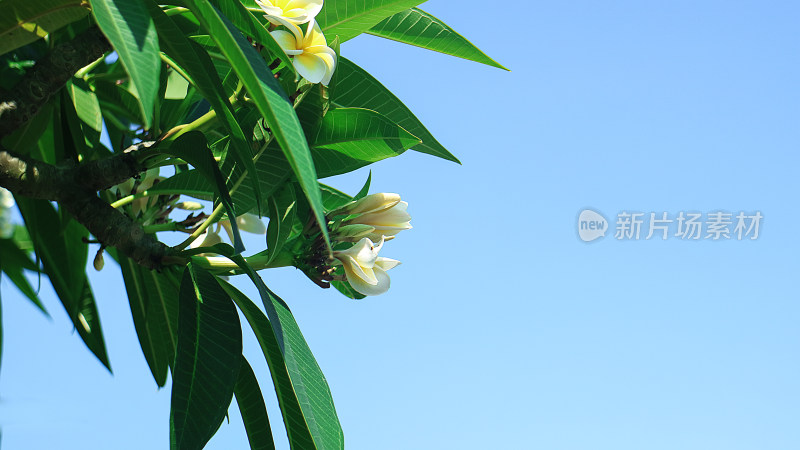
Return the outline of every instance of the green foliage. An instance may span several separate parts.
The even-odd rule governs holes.
[[[86,2],[82,0],[5,0],[2,5],[3,12],[0,16],[0,55],[9,52],[44,37],[60,28],[84,17],[89,13]]]
[[[69,41],[89,27],[98,26],[113,48],[113,54],[75,66],[74,76],[37,105],[39,113],[1,140],[2,149],[55,168],[38,172],[30,183],[47,187],[48,177],[67,170],[72,184],[83,182],[90,164],[124,160],[123,165],[108,165],[99,177],[115,180],[84,194],[86,208],[98,207],[120,221],[99,225],[70,216],[60,195],[10,186],[24,221],[12,235],[0,235],[0,270],[32,302],[46,313],[28,277],[48,277],[82,340],[106,368],[110,366],[94,298],[85,270],[90,250],[97,251],[93,265],[100,271],[107,252],[120,266],[138,339],[156,385],[165,387],[171,373],[171,449],[202,449],[219,428],[235,395],[252,449],[275,449],[262,387],[242,352],[241,313],[260,344],[277,398],[291,449],[343,449],[344,440],[330,388],[286,302],[267,287],[256,270],[294,265],[321,287],[332,286],[351,299],[365,298],[347,279],[342,253],[376,229],[368,217],[397,207],[398,203],[371,205],[371,213],[352,211],[353,205],[382,198],[368,195],[372,175],[355,197],[320,183],[318,179],[343,174],[402,154],[408,149],[459,162],[391,91],[354,63],[339,56],[339,44],[365,33],[503,68],[440,20],[416,8],[420,0],[327,0],[316,18],[331,50],[283,48],[271,32],[294,30],[293,26],[270,23],[252,0],[185,0],[173,2],[102,0],[80,1],[11,0],[2,3],[5,13],[0,18],[0,101],[30,74],[55,45]],[[147,248],[122,245],[104,247],[118,225],[131,222],[133,235],[158,238],[160,232],[178,233],[184,242],[164,249],[154,271],[145,264]],[[245,274],[262,298],[260,307],[222,277]],[[241,231],[266,233],[265,245],[245,256]],[[304,77],[313,72],[331,75],[328,85],[310,83]],[[404,206],[393,211],[402,218],[388,228],[403,229]],[[192,203],[193,198],[213,202],[212,208]],[[269,217],[267,227],[249,212]],[[228,230],[232,246],[219,242]],[[301,23],[299,33],[306,33],[309,25]],[[8,207],[0,203],[0,220]],[[99,139],[105,128],[110,140]]]
[[[502,69],[508,70],[492,59],[439,19],[428,13],[417,8],[411,8],[386,18],[366,32],[370,34],[469,60],[485,64]]]
[[[215,280],[214,276],[190,263],[184,272],[179,295],[180,306],[179,311],[178,338],[173,376],[170,425],[172,445],[179,450],[202,449],[221,424],[227,412],[227,406],[231,401],[241,362],[242,336],[239,318],[234,305],[230,298]]]
[[[138,94],[137,98],[140,105],[145,127],[150,128],[157,93],[159,88],[159,73],[160,69],[159,46],[155,29],[152,19],[143,5],[137,1],[91,0],[92,14],[100,28],[107,37],[116,51],[130,78]]]

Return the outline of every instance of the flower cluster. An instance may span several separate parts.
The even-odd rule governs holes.
[[[333,256],[337,264],[343,268],[346,279],[352,288],[363,295],[378,295],[388,291],[391,281],[385,272],[400,264],[398,260],[377,256],[386,241],[393,239],[399,232],[411,228],[410,222],[411,218],[407,211],[407,203],[401,200],[399,195],[388,193],[376,193],[351,203],[331,213],[331,215],[344,215],[348,216],[336,230],[335,236],[339,242],[357,242],[348,249],[334,252]]]
[[[272,24],[276,26],[284,26],[286,30],[282,29],[271,31],[271,35],[292,60],[293,65],[299,74],[311,83],[321,83],[327,87],[335,70],[336,54],[329,46],[319,26],[314,19],[321,10],[323,5],[323,0],[255,0],[265,13],[264,17]],[[301,26],[305,25],[305,31]]]

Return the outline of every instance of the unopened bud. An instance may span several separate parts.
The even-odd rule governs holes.
[[[349,225],[343,226],[337,229],[335,238],[340,241],[344,241],[357,242],[362,238],[374,232],[375,230],[374,226],[359,224]]]
[[[96,255],[93,261],[93,265],[96,271],[98,271],[98,272],[102,270],[104,266],[104,260],[103,253],[104,249],[101,247],[96,254]]]
[[[174,206],[179,209],[190,211],[200,210],[204,208],[205,207],[201,204],[197,202],[191,201],[185,201],[174,204],[176,205]]]

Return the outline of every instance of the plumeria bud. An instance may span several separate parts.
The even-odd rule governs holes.
[[[94,259],[93,262],[93,266],[95,270],[99,272],[100,271],[104,268],[104,260],[103,253],[104,249],[101,247],[96,254]]]
[[[381,193],[368,196],[353,205],[347,212],[360,215],[345,222],[346,225],[362,224],[372,226],[376,231],[366,236],[375,241],[385,237],[388,241],[401,231],[413,228],[410,224],[411,217],[407,211],[408,202],[400,201],[399,195]]]
[[[179,209],[190,211],[200,210],[204,208],[205,207],[201,204],[197,202],[191,201],[185,201],[174,204],[176,205],[174,206]]]
[[[400,202],[401,198],[399,194],[391,193],[374,193],[376,194],[371,194],[357,201],[348,204],[336,211],[337,214],[347,214],[352,215],[369,213],[382,211],[391,208]]]
[[[335,238],[340,241],[347,242],[354,242],[358,241],[374,232],[375,228],[369,225],[357,224],[348,225],[338,228],[335,233]]]
[[[390,286],[390,280],[386,272],[401,263],[395,260],[377,256],[384,242],[383,238],[379,243],[375,245],[369,238],[364,238],[348,250],[334,252],[333,256],[343,266],[346,278],[353,289],[364,295],[378,295],[387,291]]]

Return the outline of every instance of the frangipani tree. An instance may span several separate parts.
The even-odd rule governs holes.
[[[94,269],[102,270],[107,255],[120,265],[141,350],[158,387],[172,374],[171,448],[201,449],[219,428],[234,397],[237,401],[252,449],[274,447],[261,389],[243,351],[239,310],[258,339],[268,365],[292,449],[342,449],[343,437],[328,385],[286,303],[262,282],[258,270],[294,265],[323,289],[333,286],[350,299],[380,294],[390,288],[388,271],[400,263],[378,253],[411,224],[407,206],[397,194],[369,194],[369,181],[353,196],[318,182],[412,150],[457,162],[397,97],[356,64],[339,55],[339,46],[363,32],[495,66],[501,67],[440,20],[417,8],[420,0],[178,0],[165,5],[149,0],[3,0],[0,4],[0,189],[0,269],[33,303],[45,310],[25,274],[46,275],[85,344],[104,366],[110,367],[94,295],[85,272],[91,247]],[[248,276],[259,292],[261,306],[227,282],[227,276]],[[243,230],[266,235],[264,247],[245,250],[240,234]],[[17,205],[24,223],[11,223],[8,209]]]

